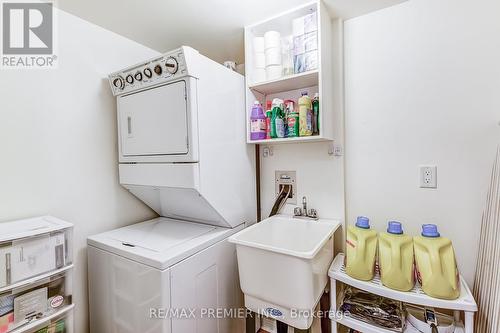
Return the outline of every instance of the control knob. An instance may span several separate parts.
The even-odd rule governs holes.
[[[150,68],[145,68],[143,72],[144,74],[147,78],[151,78],[152,76],[152,72]]]
[[[137,72],[134,77],[136,81],[142,81],[142,79],[143,77],[141,72]]]
[[[178,68],[178,64],[177,60],[173,57],[168,57],[166,60],[165,65],[167,70],[170,74],[174,74],[177,72]]]
[[[119,89],[123,90],[124,88],[125,83],[123,78],[120,76],[118,77],[116,77],[112,82],[114,87],[118,88]]]
[[[130,84],[132,84],[134,80],[135,79],[131,76],[133,75],[127,75],[126,78],[126,82]]]
[[[162,69],[161,65],[157,65],[154,67],[154,71],[157,75],[161,75],[162,73]]]

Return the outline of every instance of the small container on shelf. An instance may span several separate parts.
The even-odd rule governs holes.
[[[71,241],[72,233],[72,225],[66,222],[50,217],[42,217],[40,218],[27,219],[25,223],[21,224],[16,221],[3,223],[0,226],[0,288],[8,286],[44,273],[60,269],[72,263],[72,252],[68,245]]]
[[[72,282],[72,258],[73,225],[69,223],[50,216],[44,216],[0,224],[0,333],[10,332],[15,333],[34,332],[39,326],[72,309]],[[73,332],[71,327],[66,332]]]

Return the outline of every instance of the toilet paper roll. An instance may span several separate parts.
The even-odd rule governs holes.
[[[273,47],[275,48],[270,48],[266,49],[265,54],[265,63],[266,67],[272,65],[281,65],[282,63],[282,57],[281,48],[277,47]]]
[[[293,36],[300,36],[305,34],[305,32],[304,27],[305,29],[304,22],[304,17],[299,17],[301,18],[297,18],[292,21],[292,32]]]
[[[254,54],[254,67],[257,68],[265,69],[266,65],[266,57],[264,53],[258,53]]]
[[[267,31],[264,35],[264,41],[265,49],[277,47],[280,47],[281,43],[281,36],[279,32],[275,31]]]
[[[277,79],[282,77],[282,69],[283,71],[282,65],[271,65],[266,67],[266,79],[268,80]]]
[[[304,36],[304,40],[305,52],[316,50],[318,49],[317,32],[318,31],[313,31],[315,32],[308,33]]]
[[[293,54],[296,55],[302,54],[305,53],[305,36],[303,35],[301,36],[295,36],[293,40]]]
[[[317,28],[317,17],[316,12],[312,12],[314,13],[309,14],[304,17],[304,33],[308,33],[319,30]]]
[[[266,69],[264,68],[256,68],[253,70],[252,81],[255,83],[266,81]]]
[[[312,51],[310,51],[305,53],[304,63],[305,65],[305,71],[308,71],[313,70],[318,68],[318,51],[316,50]]]
[[[265,49],[265,44],[264,37],[254,37],[253,40],[253,49],[254,53],[263,53]]]

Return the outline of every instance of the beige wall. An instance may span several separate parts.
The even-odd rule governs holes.
[[[154,51],[68,14],[58,11],[59,68],[55,70],[4,70],[0,72],[0,221],[39,215],[48,214],[64,219],[75,224],[75,239],[76,267],[74,277],[74,300],[76,304],[76,333],[83,333],[88,331],[87,321],[86,236],[153,217],[155,214],[118,184],[117,165],[116,118],[115,101],[111,94],[106,78],[108,73],[155,55]]]

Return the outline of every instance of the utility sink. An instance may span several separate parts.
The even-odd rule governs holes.
[[[236,244],[241,288],[245,296],[245,306],[252,311],[277,319],[299,329],[306,329],[311,326],[313,319],[312,315],[328,281],[327,271],[333,259],[333,235],[341,223],[337,221],[325,219],[313,220],[300,219],[285,215],[276,215],[249,227],[230,237],[229,241]]]

